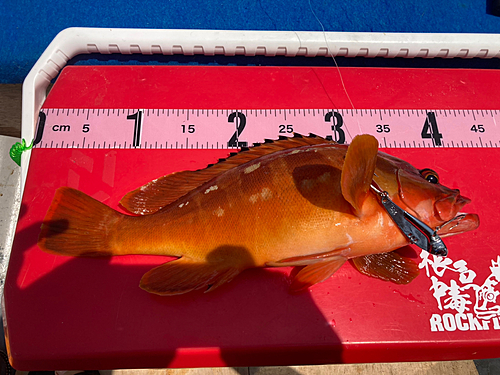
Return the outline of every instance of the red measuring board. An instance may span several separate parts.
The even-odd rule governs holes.
[[[443,184],[460,190],[473,201],[463,210],[478,213],[482,221],[479,230],[444,239],[450,252],[448,258],[434,258],[415,249],[411,255],[422,265],[421,274],[410,285],[401,286],[360,275],[350,264],[345,264],[333,277],[301,294],[288,293],[290,269],[250,269],[212,293],[195,292],[171,298],[151,295],[137,287],[142,274],[171,258],[139,255],[109,258],[74,258],[45,254],[36,244],[41,224],[57,187],[72,186],[121,211],[118,202],[124,194],[157,177],[180,170],[202,168],[229,153],[227,149],[103,149],[37,148],[33,150],[5,287],[5,312],[9,351],[14,368],[22,370],[171,367],[244,366],[470,359],[496,357],[500,338],[499,300],[496,285],[500,278],[496,237],[496,225],[500,168],[495,161],[500,155],[497,147],[435,148],[392,148],[383,150],[420,168],[429,167],[437,171]],[[44,104],[44,108],[144,108],[148,109],[181,108],[190,109],[351,108],[336,68],[294,67],[214,67],[102,66],[98,67],[69,67],[63,70]],[[350,97],[356,108],[375,109],[459,109],[484,110],[499,109],[500,95],[495,84],[500,78],[498,71],[346,68],[340,70]]]

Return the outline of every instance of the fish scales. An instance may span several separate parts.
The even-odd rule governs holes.
[[[454,190],[435,183],[437,175],[430,179],[408,163],[377,151],[378,143],[372,136],[364,135],[355,138],[349,147],[317,137],[281,140],[245,151],[204,170],[178,173],[158,179],[126,195],[122,201],[123,207],[142,216],[123,215],[78,191],[68,188],[59,189],[44,221],[39,239],[39,247],[51,253],[81,256],[140,254],[168,255],[180,258],[149,271],[141,280],[141,287],[150,292],[163,295],[182,294],[199,288],[211,290],[228,281],[246,268],[273,266],[305,266],[294,278],[291,289],[300,290],[327,279],[348,259],[355,258],[353,265],[363,273],[386,280],[402,283],[410,282],[419,273],[416,264],[393,251],[410,243],[382,207],[376,194],[369,190],[372,182],[387,191],[393,201],[434,228],[451,219],[469,200]],[[453,226],[453,234],[475,229],[479,223],[477,215],[468,214]]]
[[[141,244],[148,244],[140,250],[153,254],[169,254],[181,256],[176,252],[194,259],[204,260],[220,247],[244,249],[252,256],[254,266],[263,266],[269,262],[294,256],[329,252],[338,249],[345,249],[354,242],[359,246],[367,247],[358,237],[365,236],[368,230],[383,230],[383,222],[379,224],[379,215],[373,220],[355,217],[340,191],[340,175],[346,148],[331,144],[323,146],[303,146],[301,152],[283,151],[263,157],[249,166],[245,165],[235,168],[197,188],[191,193],[170,205],[154,216],[122,217],[123,222],[117,225],[120,229],[124,254],[133,254]],[[347,237],[345,225],[359,227]],[[344,251],[346,256],[356,255],[356,247]],[[153,232],[142,232],[139,228],[159,228]],[[376,200],[372,199],[373,208],[377,209]],[[399,241],[404,244],[404,237],[399,234]],[[381,247],[370,247],[379,252]],[[251,168],[259,163],[259,168]],[[132,221],[128,226],[125,221]]]

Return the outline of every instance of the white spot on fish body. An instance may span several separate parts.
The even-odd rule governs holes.
[[[325,172],[325,173],[318,177],[317,180],[319,182],[323,183],[327,182],[330,178],[331,175],[330,172]]]
[[[264,201],[270,200],[273,196],[272,190],[266,187],[264,189],[263,187],[260,193],[258,193],[254,194],[249,197],[249,201],[253,204],[257,202],[260,198],[263,202]]]
[[[186,204],[184,203],[182,203],[177,207],[181,208]]]
[[[223,209],[219,206],[213,213],[218,217],[222,217],[224,214],[224,209]]]
[[[208,194],[209,192],[214,191],[218,189],[218,186],[217,185],[213,185],[207,189],[206,190],[204,194]]]
[[[354,242],[352,237],[347,233],[346,232],[346,236],[348,240],[347,246],[354,244],[352,243]]]
[[[379,211],[378,216],[378,226],[382,227],[384,224],[384,217],[381,211],[380,213]]]
[[[292,155],[295,154],[302,152],[302,150],[295,150],[291,152]]]
[[[313,189],[315,186],[315,181],[311,179],[305,179],[301,181],[301,188],[304,190],[308,190],[306,191]]]
[[[264,201],[271,199],[273,196],[272,191],[268,188],[263,188],[261,192],[261,196]]]
[[[251,165],[244,169],[244,173],[247,174],[248,174],[254,171],[260,167],[261,163],[260,162]]]

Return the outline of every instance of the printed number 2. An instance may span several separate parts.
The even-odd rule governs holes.
[[[442,144],[441,139],[444,137],[439,132],[436,119],[434,112],[428,112],[427,117],[421,132],[421,137],[424,139],[432,139],[435,146],[441,146]]]
[[[332,119],[333,116],[333,124],[331,128],[334,132],[334,139],[337,143],[342,144],[346,143],[345,142],[345,134],[343,128],[342,130],[343,120],[341,113],[330,111],[325,116],[325,122],[331,123]]]
[[[228,118],[228,122],[232,123],[235,122],[236,124],[236,130],[228,142],[228,147],[247,147],[248,143],[246,142],[240,142],[238,139],[244,129],[246,125],[246,118],[244,114],[240,112],[232,112]]]

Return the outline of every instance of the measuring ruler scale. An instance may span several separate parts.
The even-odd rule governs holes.
[[[500,110],[460,110],[438,109],[434,110],[376,109],[251,109],[247,110],[195,109],[67,109],[45,108],[40,112],[34,145],[38,148],[85,148],[194,149],[226,149],[246,147],[270,139],[277,139],[281,136],[292,137],[295,132],[306,136],[311,133],[336,141],[341,144],[349,143],[356,134],[371,134],[377,138],[381,148],[393,148],[468,147],[473,148],[500,147],[500,131],[497,126],[500,116]]]

